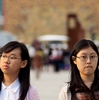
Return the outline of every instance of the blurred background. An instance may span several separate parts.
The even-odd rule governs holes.
[[[0,0],[0,48],[5,44],[10,41],[14,40],[19,41],[25,44],[28,48],[31,59],[31,82],[37,86],[39,94],[40,94],[41,100],[57,100],[59,91],[60,91],[61,87],[64,83],[65,81],[69,79],[68,75],[70,67],[69,64],[69,60],[68,62],[70,51],[71,51],[73,46],[79,39],[83,38],[87,38],[92,39],[99,49],[99,8],[98,10],[99,5],[99,1],[97,0],[85,0],[87,1],[81,0],[50,0]],[[44,92],[47,91],[49,92]]]

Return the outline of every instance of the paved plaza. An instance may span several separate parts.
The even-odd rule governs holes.
[[[66,81],[68,81],[70,75],[70,71],[68,70],[63,71],[55,72],[51,69],[49,71],[45,70],[44,70],[40,73],[40,77],[37,79],[35,76],[35,71],[33,70],[31,70],[31,83],[35,85],[37,88],[39,95],[40,95],[40,99],[43,100],[57,100],[58,98],[58,96],[62,86],[64,85]]]

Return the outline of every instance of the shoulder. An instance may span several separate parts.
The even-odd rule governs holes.
[[[37,91],[37,87],[33,85],[30,85],[29,90],[32,91]]]
[[[30,85],[27,97],[28,99],[26,100],[40,100],[39,95],[37,89],[34,85]]]
[[[66,84],[62,87],[61,91],[65,92],[69,92],[69,88],[70,84],[68,83],[64,83]]]
[[[59,94],[59,96],[58,100],[71,100],[68,98],[71,98],[71,95],[69,89],[70,84],[68,83],[66,83],[62,88]]]

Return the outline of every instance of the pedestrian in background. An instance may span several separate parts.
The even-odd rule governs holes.
[[[60,92],[59,97],[59,99],[57,100],[99,100],[99,74],[98,70],[99,60],[99,55],[98,50],[96,46],[92,40],[86,39],[82,39],[78,41],[74,46],[71,53],[70,58],[71,71],[71,75],[70,82],[67,82],[65,86],[64,86]]]
[[[41,48],[37,49],[36,50],[35,55],[34,55],[32,63],[33,68],[35,71],[35,76],[38,80],[40,78],[40,74],[42,70],[44,62],[44,54]]]
[[[12,41],[8,43],[2,47],[0,51],[1,55],[0,60],[0,99],[5,100],[40,100],[37,91],[36,87],[34,85],[30,85],[30,59],[28,51],[26,47],[23,43],[20,43],[16,41]]]

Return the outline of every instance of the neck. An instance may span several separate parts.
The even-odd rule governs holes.
[[[94,78],[94,74],[90,75],[81,75],[81,77],[83,81],[85,84],[89,84],[93,82]]]
[[[88,75],[90,76],[85,75],[81,75],[81,77],[86,86],[90,89],[94,79],[94,75]]]
[[[12,75],[13,76],[5,75],[4,73],[4,78],[3,83],[7,86],[11,85],[17,78],[18,77],[16,77]]]

